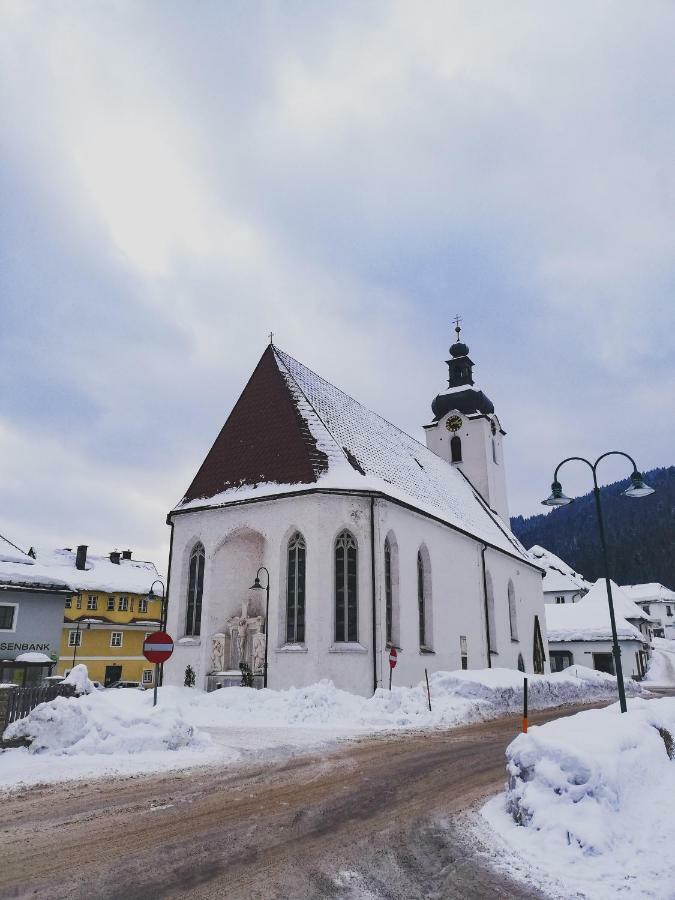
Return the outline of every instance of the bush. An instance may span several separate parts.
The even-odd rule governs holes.
[[[187,665],[184,675],[184,686],[189,687],[194,687],[195,685],[196,675],[194,670],[191,665]]]

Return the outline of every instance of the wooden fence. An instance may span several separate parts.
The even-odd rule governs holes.
[[[28,715],[34,708],[40,704],[54,699],[58,696],[71,697],[74,693],[73,685],[57,684],[4,688],[0,694],[0,741],[5,730],[9,724]]]

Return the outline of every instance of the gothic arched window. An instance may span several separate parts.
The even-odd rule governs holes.
[[[490,572],[486,570],[485,579],[486,597],[487,607],[488,649],[488,653],[497,653],[497,639],[496,632],[495,609],[494,591],[492,579]]]
[[[462,450],[461,439],[458,435],[454,435],[451,439],[450,443],[451,451],[451,460],[454,464],[462,461]]]
[[[534,621],[533,661],[534,670],[535,674],[544,674],[545,666],[545,652],[540,628],[539,617],[535,614]]]
[[[517,614],[515,592],[513,583],[511,579],[509,579],[508,586],[508,603],[511,640],[518,641]]]
[[[358,616],[357,595],[357,549],[354,537],[347,531],[343,531],[338,537],[335,544],[335,642],[354,642],[358,641],[357,620]]]
[[[385,608],[386,630],[386,640],[387,644],[392,644],[393,606],[392,575],[391,544],[387,536],[384,546],[385,589]]]
[[[304,537],[297,531],[291,538],[288,544],[287,596],[286,643],[303,643],[305,639],[305,563],[306,547]]]
[[[525,667],[524,660],[521,652],[518,655],[517,666],[518,670],[522,672],[525,672]]]
[[[189,569],[185,632],[186,635],[196,636],[200,635],[205,558],[205,552],[202,544],[198,543],[193,549],[190,556]]]
[[[419,642],[421,648],[427,646],[426,621],[426,603],[425,580],[424,563],[421,551],[418,551],[417,558],[417,584],[418,606],[419,636]]]

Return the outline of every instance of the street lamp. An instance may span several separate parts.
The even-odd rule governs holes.
[[[632,457],[621,451],[610,451],[603,454],[593,463],[583,457],[570,457],[562,461],[555,469],[551,494],[546,500],[542,501],[542,505],[557,507],[571,503],[572,499],[564,495],[561,484],[558,480],[558,472],[563,465],[571,461],[581,461],[590,467],[593,477],[595,502],[604,567],[612,634],[613,650],[621,713],[627,712],[620,651],[617,634],[609,570],[603,517],[600,494],[597,478],[597,466],[606,456],[619,455],[628,459],[632,465],[631,486],[623,492],[626,497],[641,498],[653,493],[654,489],[646,485]]]
[[[262,566],[257,571],[253,585],[250,586],[249,590],[263,590],[260,580],[260,573],[265,572],[267,577],[266,582],[266,606],[264,632],[265,636],[264,666],[263,671],[263,686],[267,688],[268,656],[268,625],[269,607],[270,585],[270,579],[269,572],[266,567]]]
[[[148,602],[159,598],[161,602],[160,627],[160,631],[165,631],[166,627],[166,589],[162,579],[155,579],[152,583],[147,595]],[[158,685],[163,685],[163,663],[155,665],[154,693],[153,694],[153,706],[156,706],[157,700],[157,691]],[[155,593],[153,589],[156,583],[161,586],[161,593]]]

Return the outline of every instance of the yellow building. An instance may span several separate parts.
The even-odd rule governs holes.
[[[153,563],[132,559],[131,551],[114,551],[104,557],[88,554],[86,546],[82,545],[75,550],[66,549],[44,554],[35,550],[36,558],[56,569],[75,592],[66,600],[57,674],[66,674],[76,663],[85,663],[91,679],[107,686],[119,680],[140,682],[147,687],[154,686],[154,666],[145,659],[142,653],[143,641],[148,634],[160,629],[162,621],[162,585],[155,584],[155,599],[148,599],[149,588],[160,577]]]

